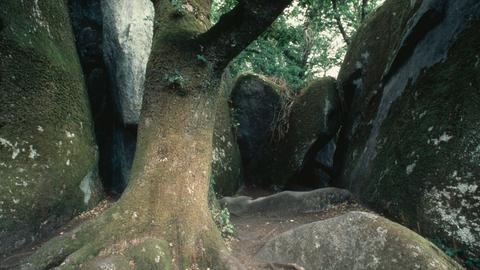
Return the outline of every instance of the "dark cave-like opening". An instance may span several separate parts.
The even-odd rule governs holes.
[[[122,120],[116,94],[105,63],[103,47],[103,17],[100,0],[70,0],[68,4],[78,54],[82,68],[88,93],[96,140],[98,147],[98,170],[105,192],[112,195],[121,193],[127,185],[128,177],[136,147],[137,125],[125,125]]]
[[[336,149],[336,139],[335,137],[329,140],[322,138],[317,139],[313,145],[309,149],[304,159],[303,165],[300,171],[296,172],[294,176],[288,181],[285,187],[286,190],[310,190],[332,186],[331,185],[335,176],[333,168],[334,161],[333,159]]]

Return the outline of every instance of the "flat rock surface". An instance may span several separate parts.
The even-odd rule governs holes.
[[[317,213],[322,211],[333,205],[348,202],[352,202],[353,198],[350,192],[346,190],[335,188],[324,188],[306,192],[292,191],[285,191],[269,196],[253,199],[247,196],[231,197],[225,197],[220,200],[220,204],[227,207],[233,215],[242,216],[255,215],[257,214],[273,216],[284,216],[294,213],[298,214],[313,213]]]

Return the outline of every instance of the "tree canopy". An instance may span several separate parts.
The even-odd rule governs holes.
[[[233,73],[238,74],[246,71],[250,71],[270,77],[275,81],[297,91],[307,82],[315,77],[328,75],[335,76],[339,66],[345,54],[349,41],[362,22],[370,12],[383,2],[382,0],[324,0],[320,1],[310,0],[296,0],[274,23],[270,28],[254,41],[234,60],[230,66]],[[234,0],[214,0],[212,7],[212,22],[217,22],[222,14],[232,9],[238,1]]]

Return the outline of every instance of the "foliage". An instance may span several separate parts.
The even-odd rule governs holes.
[[[181,10],[182,8],[182,1],[180,0],[171,0],[171,3],[174,8],[178,10]]]
[[[177,69],[174,73],[164,75],[164,78],[170,85],[171,86],[175,88],[183,88],[186,83],[187,83],[187,79],[185,79],[181,72]]]
[[[230,218],[230,213],[228,209],[224,208],[220,209],[215,207],[211,210],[213,218],[222,235],[222,237],[226,238],[230,237],[234,235],[235,231],[234,225],[231,223]]]
[[[208,200],[210,212],[214,221],[216,225],[219,229],[222,235],[222,237],[226,238],[230,237],[234,235],[235,231],[234,225],[230,222],[230,211],[226,208],[222,208],[219,206],[215,192],[215,181],[211,176],[209,180]]]
[[[383,0],[335,0],[337,5],[336,12],[332,7],[333,0],[296,0],[292,6],[285,11],[283,15],[278,18],[273,25],[236,58],[230,65],[231,71],[235,74],[246,72],[254,72],[269,77],[275,77],[286,82],[289,88],[297,90],[303,87],[307,82],[315,77],[324,76],[328,74],[335,75],[333,70],[338,69],[346,52],[347,44],[339,30],[337,18],[340,18],[341,23],[347,35],[347,40],[352,36],[363,20],[362,14],[370,12],[380,4]],[[212,22],[218,21],[221,15],[234,7],[237,2],[236,0],[214,0],[212,7]],[[366,2],[364,8],[365,12],[362,12],[362,2]]]
[[[181,0],[170,0],[170,2],[173,7],[175,11],[173,14],[176,17],[181,17],[185,16],[185,10],[183,6],[183,1]]]
[[[455,259],[457,259],[463,262],[467,268],[472,269],[480,269],[480,257],[476,257],[466,256],[466,252],[462,249],[449,246],[442,240],[438,238],[436,238],[431,240],[432,244],[433,243],[439,248],[447,255]]]
[[[202,55],[198,54],[196,57],[198,61],[199,61],[206,64],[208,61],[204,55]]]

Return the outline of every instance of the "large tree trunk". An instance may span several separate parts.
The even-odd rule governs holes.
[[[198,236],[214,228],[208,208],[207,198],[212,158],[212,138],[215,119],[216,100],[218,83],[217,76],[194,61],[187,59],[193,57],[180,50],[178,54],[172,53],[173,47],[167,51],[160,50],[152,57],[163,60],[153,62],[147,77],[144,108],[139,129],[139,141],[130,184],[122,198],[122,202],[126,207],[136,209],[139,216],[143,215],[158,229],[157,233],[165,234],[165,228],[170,228],[165,237],[170,241],[176,241],[183,253],[194,252],[198,245]],[[185,85],[169,84],[157,79],[166,72],[174,72],[168,58],[185,64],[186,68],[180,71],[185,81]],[[170,227],[173,221],[175,226]],[[206,78],[210,79],[208,84]]]
[[[228,265],[218,257],[223,249],[223,243],[211,217],[208,207],[208,192],[212,154],[212,139],[220,75],[212,66],[198,59],[196,47],[191,45],[195,34],[205,31],[208,24],[208,1],[204,1],[204,6],[194,6],[195,14],[185,9],[180,10],[165,0],[156,2],[156,22],[153,47],[146,77],[143,108],[140,121],[137,148],[128,186],[119,201],[98,218],[84,224],[78,229],[43,246],[39,252],[27,260],[26,269],[46,269],[64,262],[69,267],[81,267],[93,269],[108,261],[119,267],[132,260],[137,263],[134,249],[145,249],[149,252],[156,252],[148,245],[153,241],[165,256],[158,259],[163,266],[184,269],[196,266],[222,268]],[[143,269],[149,269],[148,262],[143,264]],[[120,252],[124,255],[119,258],[116,254]],[[58,246],[63,248],[59,253]]]
[[[59,269],[101,269],[106,264],[117,269],[130,269],[134,264],[137,269],[239,269],[237,263],[224,252],[224,246],[219,232],[215,226],[208,208],[208,192],[212,159],[212,138],[214,129],[216,106],[222,69],[228,62],[271,24],[291,0],[243,0],[215,29],[198,39],[199,34],[205,32],[209,25],[210,0],[183,1],[183,5],[174,5],[170,0],[158,0],[154,2],[156,12],[152,50],[147,70],[142,111],[140,119],[137,147],[128,187],[118,202],[100,215],[70,232],[49,241],[24,262],[23,269],[48,269],[60,265]]]

